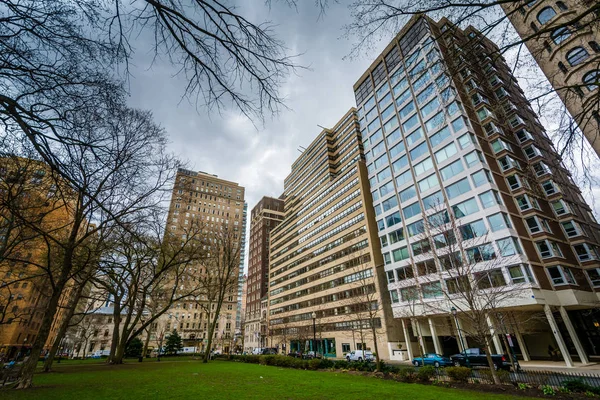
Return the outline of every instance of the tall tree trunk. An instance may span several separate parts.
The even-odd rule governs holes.
[[[113,311],[113,320],[114,324],[110,352],[107,363],[114,364],[115,362],[115,358],[119,341],[120,333],[120,326],[121,318],[120,301],[120,297],[117,304],[117,299],[115,299]]]
[[[63,277],[58,281],[50,298],[47,304],[37,336],[32,346],[29,358],[23,365],[19,378],[19,382],[16,389],[26,389],[32,386],[33,376],[44,345],[49,335],[54,318],[57,312],[60,299],[66,283],[66,273],[63,271]]]
[[[146,357],[149,344],[150,338],[150,330],[148,330],[147,333],[146,338],[142,352],[142,360]]]
[[[376,359],[376,370],[377,372],[381,372],[381,365],[379,353],[378,348],[378,342],[376,332],[376,327],[375,329],[373,322],[375,321],[371,321],[371,326],[374,344],[375,355]]]
[[[78,303],[84,288],[85,284],[78,285],[75,293],[71,301],[66,315],[59,328],[59,330],[53,343],[50,351],[44,363],[43,372],[49,372],[52,366],[56,352],[57,352],[61,342],[65,335],[67,330],[68,330],[69,324],[75,312],[76,307]]]
[[[486,357],[487,361],[490,368],[492,377],[494,384],[498,385],[502,384],[498,376],[497,372],[495,368],[495,365],[491,356],[490,349],[491,347],[490,338],[486,336],[485,339],[486,349],[485,347]]]

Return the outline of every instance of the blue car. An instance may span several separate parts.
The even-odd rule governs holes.
[[[446,357],[439,354],[433,353],[428,353],[424,355],[424,358],[420,357],[414,357],[412,363],[416,366],[431,365],[437,368],[437,367],[452,366],[453,364],[449,357]]]

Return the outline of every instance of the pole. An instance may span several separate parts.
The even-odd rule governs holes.
[[[313,318],[313,348],[314,356],[316,359],[316,318]]]
[[[462,333],[458,321],[456,309],[455,310],[453,306],[452,310],[452,314],[454,317],[457,330],[459,337],[460,342],[464,352],[465,352],[465,358],[466,364],[470,369],[470,364],[467,353],[466,352],[466,348],[463,339]]]

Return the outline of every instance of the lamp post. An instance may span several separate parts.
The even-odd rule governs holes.
[[[458,311],[457,310],[454,306],[450,310],[454,318],[462,349],[465,354],[465,359],[467,367],[470,367],[470,365],[468,357],[466,353],[466,348],[463,339],[457,316]]]
[[[314,354],[313,354],[316,359],[316,315],[317,317],[316,312],[313,311],[312,315],[313,323],[313,344],[314,348],[313,350]]]
[[[21,354],[24,360],[26,352],[25,354],[26,349],[25,349],[27,342],[27,337],[25,337],[23,343],[20,354]],[[18,359],[20,357],[17,357],[17,361]]]

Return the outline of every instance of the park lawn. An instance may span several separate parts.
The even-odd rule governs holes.
[[[451,400],[488,399],[507,399],[512,397],[444,388],[430,385],[407,384],[338,372],[308,371],[224,361],[216,361],[205,364],[195,360],[191,361],[133,362],[118,366],[98,364],[76,365],[59,365],[51,374],[36,374],[34,381],[35,387],[25,391],[11,390],[0,391],[0,396],[3,400],[22,399],[78,399],[187,399],[192,398],[211,399],[341,399],[390,398]]]

